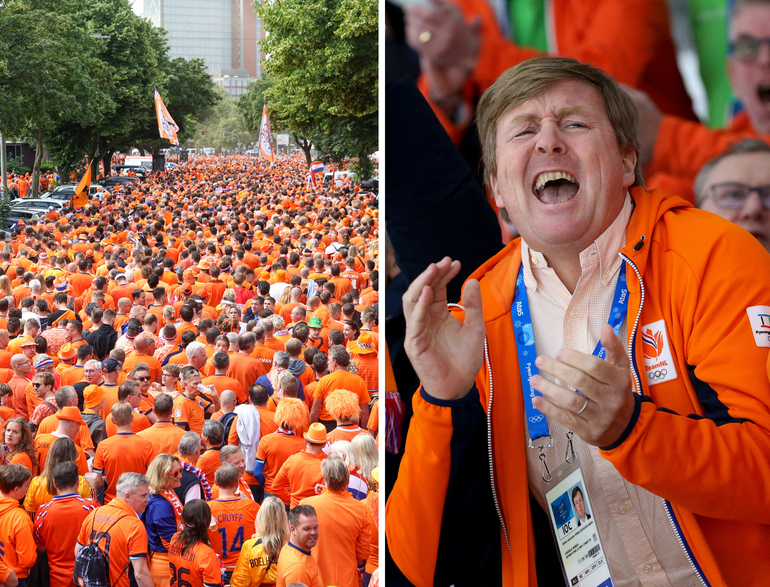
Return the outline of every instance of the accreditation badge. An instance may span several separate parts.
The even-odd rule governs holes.
[[[541,485],[547,501],[551,528],[557,545],[567,586],[572,587],[612,587],[613,585],[603,546],[600,539],[591,502],[581,470],[579,459],[575,458],[572,463],[565,462],[553,471],[550,482],[543,481]]]

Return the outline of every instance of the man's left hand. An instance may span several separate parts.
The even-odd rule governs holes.
[[[533,398],[533,405],[545,415],[571,430],[587,443],[596,446],[608,446],[618,440],[630,421],[634,408],[633,388],[629,360],[621,342],[610,326],[605,324],[601,332],[601,341],[606,350],[606,358],[602,360],[595,356],[572,350],[559,350],[554,358],[539,356],[535,363],[541,371],[580,391],[582,395],[537,375],[531,379],[532,386],[544,396]]]

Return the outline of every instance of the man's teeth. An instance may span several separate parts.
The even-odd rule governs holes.
[[[562,179],[566,180],[572,183],[577,183],[577,180],[571,175],[565,172],[559,171],[554,172],[547,172],[540,175],[537,179],[535,183],[535,189],[539,191],[543,189],[547,183],[547,182]]]

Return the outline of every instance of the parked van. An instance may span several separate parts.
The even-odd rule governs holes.
[[[346,179],[354,180],[354,173],[350,171],[339,171],[332,173],[333,172],[328,172],[324,174],[324,184],[327,185],[333,183],[335,187],[340,187],[343,183],[343,179],[348,180]]]
[[[124,166],[140,166],[150,170],[152,169],[152,157],[127,156],[124,162]]]

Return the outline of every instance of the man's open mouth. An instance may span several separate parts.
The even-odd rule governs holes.
[[[766,105],[770,105],[770,83],[765,83],[759,85],[758,92],[758,97],[761,102]]]
[[[540,202],[547,204],[557,204],[569,201],[576,195],[580,187],[579,183],[571,174],[562,171],[542,172],[536,179],[532,189],[533,193]]]

